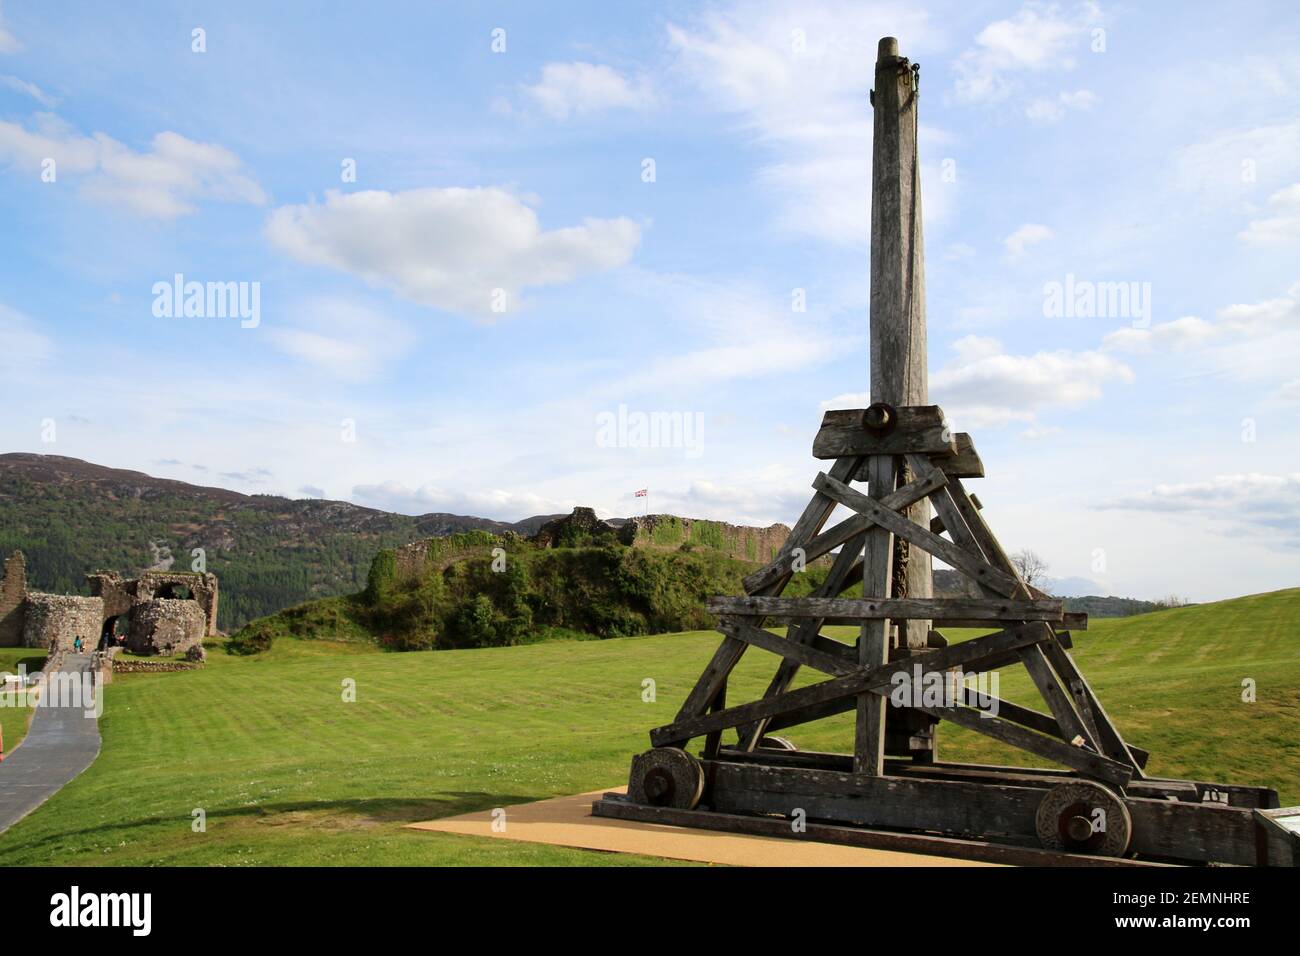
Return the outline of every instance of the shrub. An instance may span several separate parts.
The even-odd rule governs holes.
[[[275,635],[274,627],[264,621],[250,623],[230,638],[226,645],[226,649],[228,653],[241,656],[247,656],[263,652],[271,649]]]

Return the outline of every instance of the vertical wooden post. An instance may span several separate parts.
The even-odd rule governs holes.
[[[899,56],[897,39],[887,37],[880,39],[875,73],[870,266],[870,392],[872,400],[899,406],[928,404],[927,351],[921,198],[917,136],[917,77],[906,57]],[[893,575],[895,594],[924,599],[933,595],[931,555],[901,540],[895,547]],[[925,648],[931,621],[905,621],[900,627],[899,643],[910,648]],[[930,505],[923,500],[908,510],[908,518],[925,528],[930,524]]]
[[[865,692],[857,697],[856,708],[855,743],[853,768],[855,773],[878,776],[883,774],[886,709],[886,697]],[[886,528],[874,527],[867,532],[863,568],[864,597],[887,597],[891,592],[893,536]],[[873,619],[862,624],[859,643],[859,662],[865,667],[875,667],[889,662],[890,634],[889,620]],[[872,455],[868,460],[868,494],[874,498],[883,498],[893,491],[897,481],[898,464],[893,455]]]

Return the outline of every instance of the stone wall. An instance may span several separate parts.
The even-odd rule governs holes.
[[[511,542],[518,539],[510,532],[502,536],[497,536],[487,532],[471,531],[417,541],[394,549],[394,576],[397,581],[419,579],[429,572],[442,570],[457,560],[472,557],[490,557],[493,547],[510,547]]]
[[[136,605],[132,612],[126,647],[133,653],[170,655],[182,653],[201,643],[207,631],[204,611],[194,600],[158,598]]]
[[[76,636],[82,638],[84,653],[94,652],[98,644],[103,620],[103,603],[102,598],[28,593],[27,597],[23,638],[24,647],[47,648],[52,652],[73,650]]]
[[[126,578],[115,572],[98,572],[86,575],[92,595],[102,597],[105,603],[105,618],[133,613],[132,608],[158,598],[175,599],[181,587],[187,590],[200,607],[205,619],[205,633],[210,637],[217,633],[216,623],[219,594],[218,579],[211,573],[156,571],[144,571],[136,578]]]
[[[27,594],[25,566],[25,558],[21,551],[16,551],[5,561],[3,580],[0,580],[0,646],[20,646],[23,641],[25,610],[25,602]]]
[[[652,515],[628,519],[619,530],[622,542],[636,547],[673,550],[689,543],[692,547],[712,549],[741,560],[766,563],[775,556],[789,535],[790,529],[783,524],[774,524],[765,528],[738,526],[711,520],[682,518],[671,515]]]

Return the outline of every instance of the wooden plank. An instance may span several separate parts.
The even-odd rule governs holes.
[[[1037,733],[998,717],[987,717],[972,709],[959,707],[920,707],[922,711],[953,722],[1019,749],[1025,750],[1074,769],[1085,776],[1123,787],[1134,773],[1130,766],[1070,745],[1060,740]]]
[[[727,635],[746,642],[831,675],[838,676],[856,672],[859,668],[851,661],[825,652],[803,643],[796,642],[733,619],[723,619],[717,628]]]
[[[898,455],[912,453],[949,456],[956,455],[957,449],[953,435],[945,424],[913,429],[899,427],[887,434],[877,434],[859,427],[847,426],[823,426],[815,437],[812,452],[814,458],[823,459],[865,455]]]
[[[943,762],[921,764],[906,760],[887,760],[885,764],[886,775],[942,779],[968,780],[1036,787],[1043,790],[1082,778],[1071,769],[1008,766]],[[853,760],[852,755],[803,750],[795,751],[763,750],[745,753],[734,747],[722,747],[717,758],[722,760],[847,772],[852,772]],[[1131,780],[1125,787],[1126,795],[1160,799],[1177,799],[1186,802],[1200,803],[1197,786],[1189,781],[1149,780]],[[1040,715],[1054,725],[1055,721],[1050,716]]]
[[[1012,621],[1060,622],[1062,614],[1060,600],[994,601],[972,598],[884,599],[879,600],[812,597],[789,598],[754,595],[740,597],[718,596],[707,598],[706,607],[713,614],[745,617],[820,618],[826,621],[857,623],[865,619],[931,619],[942,625],[952,621],[977,622],[968,626],[986,626],[989,622]]]
[[[810,538],[804,547],[806,561],[811,562],[841,546],[875,525],[860,516],[851,516],[833,527]],[[888,495],[881,502],[882,506],[898,511],[926,498],[947,480],[943,473],[933,470],[930,474],[912,481]],[[742,581],[746,593],[752,594],[791,573],[792,549],[784,550],[772,562],[746,576]],[[837,503],[818,492],[820,496],[831,502],[832,509]]]
[[[943,427],[946,423],[946,417],[940,406],[927,404],[901,404],[894,407],[896,418],[895,429],[915,430],[933,427]],[[856,409],[832,409],[824,412],[821,427],[840,427],[865,428],[866,408]],[[865,475],[861,480],[868,480]]]
[[[946,487],[938,489],[928,499],[935,509],[938,518],[955,546],[969,554],[987,562],[987,558],[956,506]],[[908,464],[919,474],[926,474],[928,470],[933,470],[923,456],[907,456]],[[993,595],[996,591],[980,580],[974,580],[975,584],[981,594],[987,597]]]
[[[710,806],[721,812],[792,814],[802,809],[808,818],[871,827],[894,827],[990,838],[1034,838],[1035,814],[1042,797],[1042,789],[960,781],[866,775],[767,765],[713,761],[707,766],[713,777]]]
[[[1132,818],[1133,832],[1131,850],[1137,853],[1192,862],[1215,862],[1248,866],[1261,865],[1260,850],[1256,842],[1256,822],[1251,809],[1204,803],[1199,804],[1131,797],[1124,800]]]
[[[1019,654],[1032,680],[1048,705],[1060,728],[1052,733],[1072,745],[1077,745],[1076,741],[1089,747],[1095,752],[1099,752],[1093,733],[1083,722],[1070,700],[1061,688],[1053,671],[1039,646],[1020,649]]]
[[[888,694],[899,665],[889,663],[787,692],[779,696],[750,702],[705,715],[680,719],[650,731],[652,746],[681,745],[693,738],[717,730],[744,725],[829,701],[866,692]],[[914,660],[924,673],[956,667],[978,667],[981,661],[1047,638],[1050,632],[1043,624],[1026,624],[937,650]]]
[[[1095,738],[1099,751],[1112,759],[1126,763],[1131,767],[1136,778],[1143,779],[1146,775],[1129,751],[1123,739],[1080,670],[1068,653],[1055,641],[1050,640],[1043,643],[1044,652],[1057,673],[1076,698],[1084,701],[1096,732]]]
[[[619,793],[593,802],[593,816],[723,832],[788,839],[799,839],[864,848],[914,853],[1014,866],[1066,866],[1141,867],[1159,865],[1130,860],[1061,853],[1030,847],[1019,847],[978,840],[938,836],[932,834],[904,833],[807,821],[802,833],[794,833],[788,820],[774,817],[645,806],[632,803]]]
[[[985,561],[981,555],[973,554],[917,525],[837,480],[821,473],[814,481],[814,487],[867,518],[967,574],[974,580],[1006,596],[1017,595],[1023,587],[1016,580]]]
[[[886,699],[879,695],[865,693],[858,696],[856,704],[854,766],[856,772],[874,775],[883,774]],[[863,598],[888,598],[891,594],[893,562],[893,537],[887,529],[878,526],[867,533],[863,562]],[[873,619],[862,622],[859,643],[859,663],[864,667],[876,667],[889,663],[889,622],[884,619]],[[879,455],[869,458],[869,494],[879,502],[895,487],[898,473],[897,461],[892,455]]]

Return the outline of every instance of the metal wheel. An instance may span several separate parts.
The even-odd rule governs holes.
[[[694,809],[702,797],[704,786],[704,774],[702,764],[693,756],[680,748],[664,747],[647,751],[633,758],[629,781],[628,796],[634,803],[679,809]]]
[[[797,750],[796,746],[787,738],[778,736],[764,736],[759,741],[757,746],[761,749],[767,749],[787,751],[793,752]]]
[[[1088,782],[1073,782],[1053,787],[1044,795],[1036,813],[1036,831],[1043,848],[1094,855],[1118,857],[1124,855],[1131,841],[1132,823],[1130,815],[1122,800],[1113,792],[1099,784]]]

